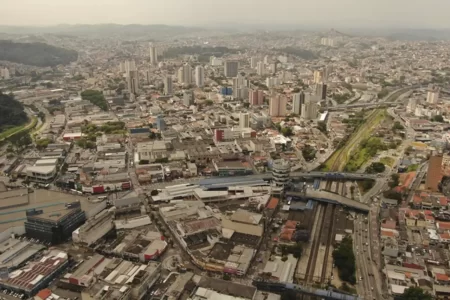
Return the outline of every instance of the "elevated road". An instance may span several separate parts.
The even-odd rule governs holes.
[[[281,293],[287,290],[290,290],[296,293],[310,296],[317,297],[317,299],[336,300],[362,300],[362,298],[360,297],[343,293],[341,291],[331,290],[333,289],[327,290],[319,289],[312,287],[295,284],[280,282],[272,282],[260,280],[256,280],[252,282],[254,286],[261,290],[270,292]]]
[[[348,207],[360,212],[368,213],[370,209],[368,205],[360,202],[328,191],[308,189],[306,193],[302,192],[286,192],[286,197],[299,198],[307,200],[315,200],[321,202],[330,203]]]

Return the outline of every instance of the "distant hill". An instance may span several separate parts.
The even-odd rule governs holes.
[[[29,65],[44,67],[55,66],[61,64],[67,64],[71,62],[76,61],[78,57],[78,53],[74,50],[70,50],[53,46],[43,43],[17,43],[7,40],[0,40],[0,60],[2,60]]]
[[[3,94],[0,90],[0,132],[9,128],[10,127],[18,126],[26,123],[28,120],[26,113],[24,112],[24,108],[22,104],[14,99],[11,95]]]
[[[85,24],[70,25],[62,24],[62,25],[43,27],[15,26],[0,26],[0,32],[11,34],[60,34],[80,36],[105,37],[112,37],[117,36],[133,38],[142,37],[160,38],[169,37],[205,32],[207,30],[196,27],[171,26],[165,25],[151,25],[131,24],[127,25],[113,24],[97,24],[93,25]]]

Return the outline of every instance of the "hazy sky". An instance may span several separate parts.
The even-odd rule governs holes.
[[[450,28],[450,0],[307,0],[150,0],[0,0],[0,25],[51,25],[64,23],[71,24],[117,23],[122,24],[138,23],[143,24],[196,25],[210,25],[221,23],[293,24],[312,25],[324,25],[337,28],[341,26],[382,27],[427,27]]]

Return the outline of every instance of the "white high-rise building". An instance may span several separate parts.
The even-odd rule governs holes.
[[[195,81],[197,86],[199,87],[203,87],[204,85],[204,68],[201,66],[196,66],[195,71]]]
[[[130,61],[126,61],[125,64],[125,72],[127,83],[127,88],[129,93],[135,95],[138,93],[139,87],[139,83],[138,72],[136,68],[135,62],[136,61],[132,60]]]
[[[9,68],[4,67],[6,68],[1,69],[1,74],[0,74],[1,76],[0,77],[4,77],[2,78],[6,80],[9,79],[10,79],[10,73],[8,69]]]
[[[131,61],[125,61],[125,72],[127,73],[131,71],[136,71],[136,65],[134,60],[129,60]]]
[[[293,95],[293,109],[292,111],[294,114],[301,115],[302,111],[302,107],[304,103],[305,99],[305,94],[302,92],[294,94]]]
[[[257,63],[257,68],[256,66],[257,74],[257,75],[262,76],[264,75],[265,71],[265,67],[264,63],[260,61],[260,62]]]
[[[430,85],[428,90],[427,97],[427,103],[433,104],[437,104],[439,99],[439,95],[440,89],[438,86],[434,85]]]
[[[301,117],[308,120],[312,120],[317,118],[318,110],[318,96],[310,93],[305,95],[305,101],[302,107],[302,112]]]
[[[125,66],[125,62],[120,62],[119,67],[119,71],[123,73],[126,72]]]
[[[188,64],[186,64],[179,68],[178,73],[178,82],[184,84],[188,85],[192,83],[192,67]]]
[[[187,107],[188,107],[194,104],[194,100],[195,100],[193,91],[191,90],[187,91],[185,91],[183,95],[183,104]]]
[[[409,113],[414,114],[417,106],[417,99],[415,98],[410,98],[408,102],[407,109],[407,113]]]
[[[267,54],[264,58],[264,64],[267,65],[269,64],[270,60],[269,61],[269,57]]]
[[[173,91],[172,77],[170,76],[166,76],[164,80],[164,94],[167,95],[172,95]]]
[[[242,128],[249,128],[250,126],[250,117],[249,113],[240,113],[239,118],[239,127]]]
[[[286,110],[287,102],[287,98],[283,95],[276,95],[278,96],[273,96],[270,98],[269,111],[269,115],[272,117],[282,117],[286,116],[287,112]]]
[[[250,60],[250,66],[252,69],[256,68],[257,64],[257,58],[255,57],[251,57]]]
[[[225,77],[236,77],[238,74],[238,69],[239,65],[238,61],[227,61],[225,62],[224,71]]]
[[[150,50],[150,64],[154,66],[156,66],[158,62],[157,57],[157,50],[153,43],[150,43],[149,52]]]

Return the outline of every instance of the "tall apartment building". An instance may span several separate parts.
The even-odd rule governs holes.
[[[187,108],[188,107],[194,104],[194,100],[195,100],[193,91],[191,90],[187,91],[185,91],[183,95],[183,106],[184,104]]]
[[[430,85],[428,89],[427,96],[427,103],[434,104],[438,103],[439,97],[440,89],[438,86],[434,85]]]
[[[178,73],[178,82],[184,84],[188,85],[192,83],[192,67],[188,64],[186,64],[179,68]]]
[[[253,69],[257,67],[257,57],[251,57],[250,60],[250,67]]]
[[[326,84],[321,82],[322,83],[316,83],[315,86],[315,93],[318,97],[319,100],[324,100],[326,99],[327,91],[327,86]]]
[[[225,77],[236,77],[238,74],[238,69],[239,65],[238,61],[227,61],[225,62],[224,71]]]
[[[293,95],[293,113],[299,115],[299,117],[302,113],[302,107],[305,101],[305,94],[302,92],[294,94]]]
[[[323,81],[323,71],[319,70],[315,70],[313,74],[314,78],[313,77],[314,83],[317,83],[315,84],[320,83]]]
[[[316,119],[317,118],[318,110],[318,97],[319,96],[308,93],[310,94],[305,94],[305,101],[302,107],[302,112],[301,117],[308,120]]]
[[[203,87],[204,85],[204,68],[201,66],[196,66],[195,71],[195,81],[197,86],[199,87]]]
[[[281,95],[276,95],[278,96],[272,96],[270,100],[269,107],[269,115],[272,117],[282,117],[286,116],[287,112],[286,108],[287,104],[287,99],[285,96]]]
[[[164,79],[164,94],[167,95],[172,95],[173,91],[173,87],[172,78],[171,76],[166,76]]]
[[[260,62],[257,63],[257,68],[256,66],[257,74],[257,75],[262,76],[265,74],[265,67],[264,63],[260,61]]]
[[[150,53],[150,61],[151,65],[156,66],[158,62],[157,57],[157,50],[153,43],[150,43],[149,51]]]
[[[263,105],[264,101],[264,92],[261,90],[250,90],[249,93],[249,101],[250,105],[255,106],[259,105]]]
[[[125,70],[127,85],[128,92],[131,94],[137,94],[139,89],[139,83],[138,72],[136,68],[135,62],[136,61],[132,60],[130,61],[126,61],[124,66]]]
[[[249,113],[240,113],[239,118],[239,127],[242,128],[249,128],[250,126],[250,117]]]
[[[407,113],[411,113],[414,114],[417,107],[417,99],[415,98],[410,98],[408,101],[407,109]]]

